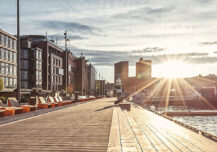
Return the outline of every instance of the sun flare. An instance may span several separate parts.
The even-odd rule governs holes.
[[[164,72],[160,72],[162,73],[162,77],[169,78],[182,78],[187,76],[190,71],[190,65],[185,62],[181,60],[169,60],[159,65],[159,70]]]

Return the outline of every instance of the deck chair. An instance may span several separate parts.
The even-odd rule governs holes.
[[[58,106],[62,106],[63,104],[63,102],[58,101],[60,100],[55,100],[55,97],[49,97],[48,100],[52,100],[56,103],[58,103]]]
[[[6,110],[2,109],[0,109],[0,117],[6,116],[5,115]]]
[[[55,104],[55,106],[59,106],[60,104],[54,101],[56,100],[52,99],[54,98],[50,96],[48,98],[48,102]]]
[[[16,114],[22,113],[23,109],[22,107],[5,107],[5,106],[1,100],[0,101],[0,108],[1,110],[5,110],[5,111],[4,115],[7,116],[12,116]]]
[[[8,107],[13,107],[11,106],[16,107],[22,107],[23,109],[23,113],[27,112],[34,111],[38,108],[37,107],[32,105],[20,105],[17,100],[16,98],[8,98]]]
[[[61,96],[58,96],[58,98],[62,103],[63,101],[67,104],[71,104],[73,102],[69,100],[63,100]]]
[[[54,102],[61,103],[63,104],[61,105],[66,105],[68,103],[64,101],[59,101],[61,100],[57,97],[52,98],[56,101]]]
[[[46,102],[46,101],[43,97],[39,97],[38,100],[39,103],[42,104],[47,104],[48,106],[48,108],[54,108],[55,107],[55,103]]]
[[[47,109],[48,107],[48,103],[44,102],[46,103],[43,103],[39,102],[39,98],[37,97],[30,97],[29,102],[28,100],[30,106],[31,105],[35,105],[37,108],[42,109]]]

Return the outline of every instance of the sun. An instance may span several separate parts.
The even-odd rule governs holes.
[[[182,78],[186,77],[189,73],[190,72],[189,68],[190,70],[190,65],[187,63],[181,60],[169,60],[165,62],[164,62],[159,65],[159,70],[161,71],[158,71],[162,74],[161,77],[170,78]]]

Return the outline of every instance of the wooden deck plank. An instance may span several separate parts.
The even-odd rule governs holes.
[[[102,99],[87,103],[55,111],[8,124],[0,125],[0,151],[74,151],[79,152],[83,151],[102,152],[106,151],[111,152],[134,152],[176,151],[181,151],[186,152],[191,151],[200,152],[198,151],[213,152],[217,150],[217,143],[204,137],[173,122],[135,105],[132,104],[131,111],[121,110],[120,107],[113,106],[114,98],[110,99]]]
[[[130,126],[129,121],[128,123],[127,119],[120,108],[118,108],[118,113],[120,128],[120,135],[122,148],[123,152],[140,152],[142,151],[140,146],[133,131]]]
[[[133,106],[131,111],[130,113],[134,116],[132,117],[138,121],[139,121],[139,125],[144,127],[145,126],[146,127],[146,131],[151,130],[162,139],[164,139],[165,143],[171,148],[172,144],[178,147],[179,150],[186,151],[216,151],[217,147],[217,143],[202,136],[175,123],[162,117],[155,114],[144,109],[138,108],[140,107]]]
[[[27,119],[20,121],[8,124],[0,125],[0,150],[7,151],[77,151],[91,151],[95,152],[100,151],[107,151],[110,132],[113,110],[113,106],[114,98],[108,98],[104,99],[101,99],[83,104],[68,108],[55,111]]]
[[[121,152],[122,150],[120,138],[119,124],[118,119],[117,106],[115,109],[114,107],[113,113],[112,122],[110,134],[109,143],[107,152]]]
[[[150,138],[149,140],[146,134],[143,134],[145,133],[141,130],[140,126],[139,126],[128,112],[124,111],[125,115],[127,118],[129,122],[132,127],[133,132],[134,132],[137,138],[139,143],[140,143],[142,151],[157,151],[157,150],[153,144],[151,143]]]

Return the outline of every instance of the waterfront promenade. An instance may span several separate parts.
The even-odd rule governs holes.
[[[211,152],[215,152],[217,149],[217,143],[179,125],[173,122],[135,105],[131,105],[131,111],[121,110],[120,107],[113,105],[115,98],[105,98],[77,105],[40,115],[27,118],[21,120],[0,125],[0,151],[73,151],[77,152],[82,151],[90,151],[94,152],[101,151],[117,152],[121,151],[125,152],[166,151],[182,151],[184,152],[191,151],[200,152],[198,151]]]

